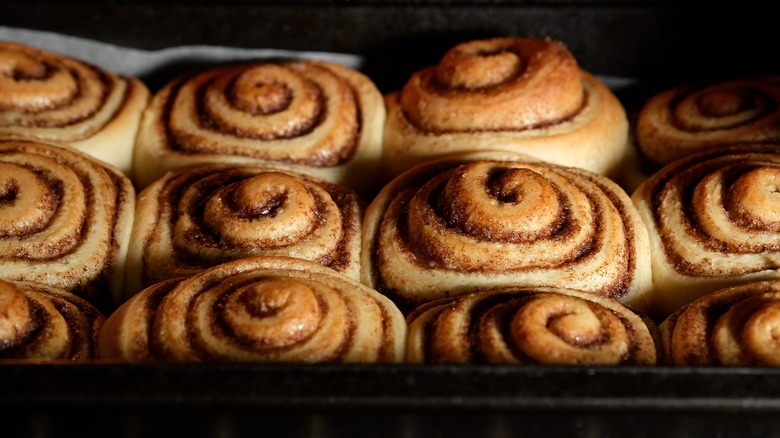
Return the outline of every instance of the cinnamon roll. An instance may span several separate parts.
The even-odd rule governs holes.
[[[206,163],[275,164],[290,170],[306,173],[368,193],[382,182],[377,176],[382,145],[381,135],[385,114],[381,95],[369,78],[356,71],[337,64],[307,60],[276,63],[253,63],[216,67],[200,73],[179,78],[168,84],[154,96],[144,116],[137,143],[135,174],[137,182],[142,188],[161,177],[166,171]]]
[[[311,261],[282,257],[253,257],[225,263],[200,272],[187,279],[173,279],[151,286],[130,299],[109,317],[99,335],[98,357],[135,362],[164,361],[187,362],[216,361],[273,362],[397,362],[403,359],[406,331],[406,324],[399,310],[387,298],[337,272]]]
[[[132,168],[133,148],[142,113],[148,102],[150,93],[145,85],[137,79],[118,75],[81,61],[21,44],[0,41],[0,136],[13,136],[64,143],[117,167],[128,175]]]
[[[551,40],[527,38],[499,38],[487,40],[479,40],[457,45],[446,53],[439,64],[413,74],[401,91],[386,95],[387,117],[384,137],[386,160],[393,173],[397,174],[423,161],[457,152],[497,150],[523,153],[553,163],[584,168],[597,173],[612,174],[617,170],[627,151],[628,125],[625,110],[609,89],[593,76],[581,70],[571,53],[561,44]]]
[[[780,366],[780,346],[776,334],[777,328],[780,323],[780,280],[750,283],[722,289],[702,297],[680,308],[660,325],[662,340],[665,354],[670,364],[677,365]]]
[[[747,143],[780,143],[780,77],[751,77],[739,79],[688,84],[663,91],[648,100],[639,113],[636,128],[636,139],[640,153],[650,167],[658,168],[678,158],[718,146]]]
[[[653,323],[611,299],[563,288],[500,288],[429,302],[416,309],[408,317],[409,329],[406,361],[414,363],[473,363],[506,364],[652,365],[656,363],[656,345],[651,331],[656,329]]]
[[[498,286],[543,286],[568,287],[615,299],[641,310],[648,307],[648,294],[652,288],[647,233],[627,194],[606,177],[582,169],[565,167],[500,153],[476,153],[457,156],[420,165],[400,176],[383,189],[367,209],[363,227],[362,278],[364,283],[391,297],[405,310],[428,301]]]
[[[676,160],[664,167],[637,189],[632,198],[648,228],[655,290],[654,297],[658,318],[666,317],[683,305],[707,293],[735,284],[780,277],[780,200],[776,199],[780,187],[780,145],[743,145],[715,149]]]
[[[131,295],[145,287],[169,278],[188,276],[204,268],[232,260],[258,255],[275,255],[302,258],[315,261],[359,281],[360,230],[364,205],[354,191],[316,178],[266,167],[210,165],[168,174],[143,191],[138,198],[135,223],[128,256],[128,291]]]
[[[106,312],[119,302],[123,290],[126,253],[132,227],[135,199],[135,193],[131,182],[119,170],[68,147],[51,145],[35,141],[11,139],[0,139],[0,278],[38,282],[65,289],[87,299]]]
[[[93,359],[98,332],[106,319],[96,308],[86,301],[62,289],[31,282],[20,282],[0,280],[0,359],[33,360],[62,360],[85,361]]]

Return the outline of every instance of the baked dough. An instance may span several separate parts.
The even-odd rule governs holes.
[[[142,112],[148,103],[150,92],[139,79],[118,75],[81,61],[21,44],[0,41],[0,136],[15,136],[50,142],[64,143],[118,168],[128,176],[132,170],[133,150]]]
[[[632,198],[649,231],[656,310],[655,316],[663,319],[683,305],[703,295],[731,285],[780,277],[780,200],[777,195],[780,188],[780,145],[743,145],[717,148],[679,159],[665,166],[639,187]]]
[[[780,76],[763,76],[728,80],[691,83],[665,90],[649,99],[639,113],[636,128],[636,138],[641,156],[652,169],[656,169],[678,158],[719,146],[749,143],[780,143]]]
[[[310,174],[354,189],[367,198],[373,195],[382,182],[380,162],[385,111],[381,95],[369,77],[339,64],[305,60],[276,63],[250,63],[221,66],[175,79],[156,93],[144,115],[136,147],[135,164],[135,179],[141,189],[163,176],[166,171],[206,164],[222,163],[239,164],[275,164],[296,172]]]
[[[128,293],[132,295],[145,287],[166,279],[191,275],[207,267],[231,260],[260,255],[288,256],[313,260],[359,281],[360,236],[364,205],[354,191],[314,177],[278,170],[271,167],[210,165],[168,174],[143,191],[138,197],[134,230],[128,255]]]
[[[105,318],[96,308],[86,301],[62,289],[32,282],[0,280],[0,359],[27,361],[60,360],[65,361],[90,361],[94,356],[97,336]]]
[[[639,310],[647,309],[652,288],[647,232],[627,194],[606,177],[581,169],[551,164],[512,154],[486,152],[459,155],[423,164],[401,175],[383,189],[367,209],[363,227],[362,282],[393,298],[404,311],[428,301],[499,286],[545,286],[578,289],[618,300]]]
[[[571,53],[561,44],[551,40],[527,38],[499,38],[469,42],[456,46],[446,53],[439,64],[415,73],[401,90],[386,96],[387,116],[384,139],[386,164],[394,176],[422,162],[455,153],[494,150],[522,153],[553,163],[583,168],[597,173],[611,175],[617,172],[628,149],[628,122],[622,105],[610,90],[593,76],[581,70]]]
[[[0,138],[0,278],[38,282],[61,288],[85,298],[107,314],[120,303],[124,287],[124,277],[127,249],[132,229],[135,201],[135,192],[129,179],[117,169],[72,148],[36,141]]]
[[[682,307],[663,322],[660,327],[665,355],[669,364],[689,366],[780,366],[780,347],[775,334],[780,321],[780,280],[750,283],[722,289],[702,297]]]
[[[636,314],[614,300],[564,288],[513,288],[509,287],[482,291],[453,298],[447,298],[424,304],[408,316],[409,332],[407,348],[407,361],[412,363],[517,364],[576,365],[652,365],[657,362],[656,348],[653,332],[658,332],[655,324],[647,318]]]
[[[319,264],[305,260],[282,257],[255,257],[225,263],[208,269],[186,279],[170,280],[151,286],[133,297],[109,317],[100,333],[98,347],[99,358],[136,362],[163,361],[186,362],[372,362],[400,362],[403,358],[406,336],[406,324],[400,312],[390,300],[365,286]]]

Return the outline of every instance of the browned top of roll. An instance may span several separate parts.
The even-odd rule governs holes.
[[[306,60],[275,63],[253,63],[216,67],[195,75],[186,76],[171,82],[154,96],[151,108],[161,107],[162,111],[157,127],[168,141],[164,148],[186,154],[205,154],[238,155],[266,160],[300,164],[316,167],[331,167],[346,163],[356,152],[362,126],[362,110],[356,92],[344,72],[346,67],[330,63]]]
[[[93,358],[97,335],[105,319],[101,313],[86,301],[64,290],[31,282],[19,282],[0,280],[0,359],[31,360],[64,360],[85,361]]]
[[[131,93],[136,85],[127,79],[81,61],[21,44],[0,41],[0,135],[18,135],[52,141],[74,142],[91,137],[101,130],[116,117]]]
[[[544,364],[637,364],[648,365],[656,363],[656,349],[653,337],[644,319],[613,300],[562,288],[501,288],[430,302],[418,308],[408,316],[409,334],[407,360],[411,362],[442,363]]]
[[[780,145],[741,145],[717,148],[674,161],[652,176],[634,195],[635,202],[646,204],[651,217],[649,223],[651,234],[657,233],[667,264],[679,274],[692,277],[735,277],[767,270],[777,270],[780,265],[780,248],[778,241],[780,230],[780,199],[776,196],[780,188]]]
[[[438,65],[414,73],[399,94],[400,107],[410,122],[424,131],[443,132],[507,130],[521,130],[540,127],[562,121],[574,115],[583,105],[584,94],[580,70],[574,58],[562,44],[550,40],[527,38],[497,38],[459,44],[448,51]]]
[[[353,191],[316,178],[266,167],[212,165],[168,175],[148,188],[139,196],[134,235],[128,259],[142,258],[139,269],[144,287],[166,279],[191,275],[201,269],[227,261],[258,255],[281,255],[311,260],[359,279],[360,226],[362,220],[363,204]]]
[[[166,361],[189,362],[211,361],[278,362],[394,362],[402,359],[406,330],[406,325],[400,312],[388,299],[355,281],[314,262],[284,257],[254,257],[226,263],[201,272],[185,280],[171,280],[148,288],[132,298],[111,315],[100,334],[98,350],[101,358],[131,361]]]
[[[717,146],[746,143],[780,142],[780,77],[754,77],[703,83],[687,84],[667,90],[649,99],[642,108],[637,121],[636,137],[641,153],[651,164],[659,167],[681,157]]]
[[[605,177],[583,170],[527,160],[514,154],[465,154],[419,166],[401,176],[385,188],[368,208],[364,224],[363,281],[408,307],[441,297],[502,285],[566,286],[621,300],[640,307],[645,305],[643,296],[650,288],[649,260],[642,255],[647,252],[647,233],[626,193]]]
[[[94,304],[110,306],[111,294],[119,294],[123,283],[124,255],[135,203],[135,193],[129,180],[117,170],[70,148],[33,141],[0,139],[0,277],[15,280],[29,280],[60,287],[92,300]]]
[[[780,342],[777,335],[777,328],[780,324],[780,281],[764,281],[727,288],[711,293],[681,308],[660,325],[666,355],[670,363],[678,365],[780,366]]]

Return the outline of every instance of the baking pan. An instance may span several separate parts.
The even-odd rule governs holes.
[[[0,437],[97,436],[195,436],[238,437],[263,435],[305,437],[342,436],[372,436],[433,437],[456,436],[500,437],[517,436],[776,436],[780,431],[780,369],[757,368],[472,366],[159,364],[127,365],[108,363],[86,365],[0,363]],[[547,36],[564,41],[585,69],[604,76],[635,79],[617,92],[630,110],[658,89],[693,78],[780,72],[780,58],[774,54],[776,17],[763,2],[543,0],[473,1],[421,0],[268,2],[255,0],[166,2],[145,0],[60,2],[31,0],[3,3],[0,26],[52,31],[145,50],[200,44],[247,48],[319,51],[355,55],[364,60],[361,69],[372,77],[384,93],[399,88],[412,71],[435,62],[452,44],[474,38],[504,35]]]
[[[478,366],[161,364],[133,365],[4,364],[0,369],[0,412],[13,415],[12,436],[144,436],[256,436],[261,432],[273,432],[275,436],[558,436],[697,436],[773,436],[780,426],[780,370],[765,368]]]

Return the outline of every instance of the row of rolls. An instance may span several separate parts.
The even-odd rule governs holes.
[[[177,77],[152,95],[140,80],[111,73],[96,66],[18,43],[0,42],[0,358],[11,360],[353,362],[577,364],[775,365],[780,357],[780,78],[760,77],[684,85],[653,95],[631,119],[611,90],[581,67],[561,43],[545,39],[499,38],[455,45],[436,65],[413,74],[402,89],[383,96],[366,75],[338,64],[305,60],[222,65]]]

